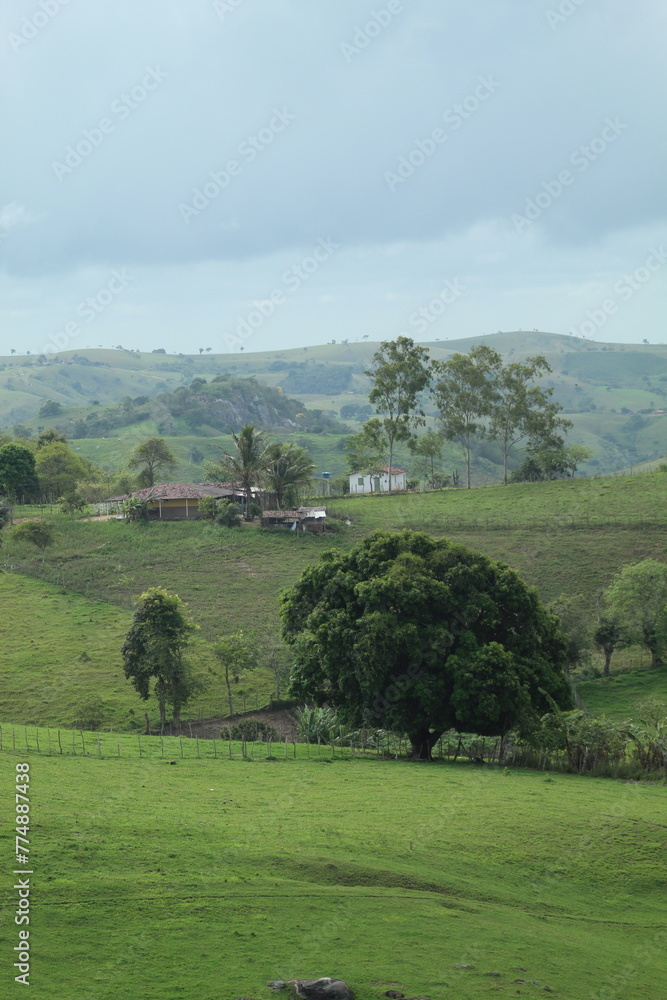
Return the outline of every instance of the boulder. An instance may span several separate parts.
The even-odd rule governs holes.
[[[348,985],[342,980],[329,977],[325,977],[315,980],[295,980],[294,985],[297,996],[310,1000],[353,1000],[353,995]]]

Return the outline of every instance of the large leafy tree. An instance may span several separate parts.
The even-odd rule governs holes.
[[[36,459],[36,467],[42,491],[52,499],[75,492],[77,483],[91,477],[94,473],[94,466],[88,461],[82,459],[74,453],[67,443],[60,441],[55,441],[38,448]]]
[[[182,707],[201,686],[194,677],[185,654],[196,626],[187,619],[184,604],[178,596],[160,588],[151,588],[139,597],[131,626],[122,648],[124,673],[144,700],[149,699],[151,682],[155,680],[154,690],[158,699],[161,725],[165,725],[167,704],[172,705],[174,722],[178,724]]]
[[[330,551],[305,570],[297,584],[282,597],[283,637],[294,649],[291,689],[294,696],[336,708],[344,722],[407,732],[415,756],[427,760],[440,735],[449,728],[502,737],[521,720],[549,711],[549,696],[565,709],[571,707],[571,691],[564,673],[567,652],[555,618],[541,604],[534,589],[527,587],[512,569],[446,539],[435,540],[423,533],[377,531],[349,552]]]
[[[278,508],[282,508],[286,491],[293,490],[297,495],[300,489],[310,486],[315,472],[315,466],[307,452],[302,448],[292,443],[276,442],[268,446],[266,453],[266,461],[264,471],[264,480],[266,487],[276,495]]]
[[[24,496],[31,497],[37,492],[38,486],[35,463],[35,458],[32,452],[24,446],[14,443],[9,443],[0,447],[0,492],[7,494],[10,498],[17,499]]]
[[[615,577],[605,595],[608,614],[619,626],[626,642],[643,645],[651,654],[653,667],[663,666],[667,644],[662,626],[667,597],[667,565],[654,559],[647,559],[633,565],[625,566]]]
[[[485,436],[487,429],[487,420],[491,415],[496,396],[494,382],[494,376],[499,357],[495,351],[484,345],[471,348],[469,354],[456,353],[445,362],[437,361],[433,363],[435,378],[432,394],[438,409],[443,433],[448,440],[455,440],[461,446],[466,463],[467,479],[467,488],[471,489],[471,461],[473,444],[476,438]]]
[[[219,466],[207,462],[207,470],[220,475],[225,479],[229,478],[244,489],[246,496],[245,520],[251,520],[252,488],[260,485],[266,465],[268,442],[265,434],[253,425],[245,425],[237,434],[232,432],[235,450],[230,453],[223,451]]]
[[[391,493],[394,444],[399,441],[409,441],[413,436],[415,427],[424,424],[424,414],[418,407],[418,397],[427,386],[430,379],[429,355],[427,349],[415,344],[411,338],[400,336],[395,340],[381,343],[380,348],[373,356],[373,368],[363,372],[374,381],[368,398],[382,416],[381,420],[388,444],[388,488]]]
[[[176,457],[166,444],[163,438],[157,437],[151,437],[136,447],[128,460],[128,467],[133,468],[142,467],[138,477],[141,487],[151,487],[155,485],[156,475],[163,471],[170,471],[174,469],[177,463]]]

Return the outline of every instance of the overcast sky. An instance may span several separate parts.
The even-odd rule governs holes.
[[[517,329],[580,333],[596,340],[666,342],[667,236],[665,99],[667,16],[664,0],[409,0],[85,0],[4,0],[0,17],[3,157],[0,166],[0,352],[109,346],[189,352],[210,346],[214,352],[283,348],[349,338],[390,339],[403,332],[422,341]]]

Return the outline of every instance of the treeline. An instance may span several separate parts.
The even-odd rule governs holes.
[[[398,337],[396,341],[382,343],[373,357],[373,367],[364,373],[373,380],[369,399],[379,416],[370,419],[347,443],[351,469],[372,473],[378,471],[381,462],[392,468],[395,444],[402,442],[429,464],[435,476],[435,460],[442,449],[442,440],[454,441],[459,445],[465,462],[467,488],[471,487],[471,464],[475,447],[485,438],[495,442],[502,457],[504,482],[508,483],[510,459],[521,446],[526,454],[523,463],[511,476],[516,481],[552,479],[574,474],[578,465],[590,457],[590,450],[581,445],[565,446],[565,436],[573,424],[561,415],[562,407],[552,400],[553,387],[544,385],[544,380],[553,370],[541,354],[505,364],[500,354],[486,345],[473,347],[468,354],[455,353],[446,361],[431,360],[427,349],[414,343],[409,337]],[[416,431],[426,423],[422,403],[428,392],[437,412],[437,429],[420,436]]]

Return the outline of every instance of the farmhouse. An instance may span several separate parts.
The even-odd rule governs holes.
[[[349,478],[350,494],[386,492],[389,490],[389,467],[386,465],[371,473],[357,472],[350,474]],[[391,489],[406,490],[406,470],[392,466],[391,471]]]
[[[199,517],[198,505],[201,498],[213,496],[217,499],[228,499],[238,503],[245,509],[246,496],[243,488],[233,483],[175,484],[155,485],[132,493],[109,498],[95,505],[95,512],[99,514],[122,513],[122,502],[129,499],[148,500],[148,515],[150,519],[169,520],[195,519]],[[253,488],[253,496],[257,495],[257,490]]]
[[[297,531],[312,531],[321,532],[325,531],[326,507],[300,507],[293,510],[275,510],[265,511],[262,516],[262,526],[278,529]]]

